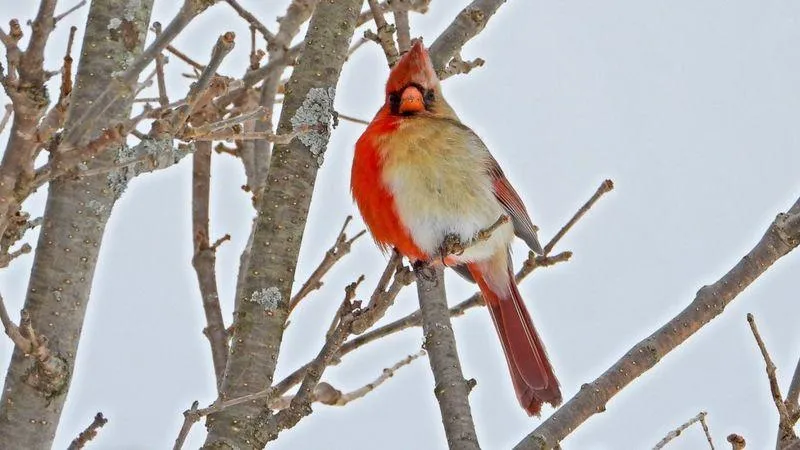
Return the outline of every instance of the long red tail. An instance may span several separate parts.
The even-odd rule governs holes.
[[[508,255],[500,254],[489,260],[469,264],[469,270],[479,286],[489,310],[502,344],[518,400],[529,415],[538,415],[544,402],[557,406],[562,400],[559,386],[541,340],[537,333],[514,280],[513,272]]]

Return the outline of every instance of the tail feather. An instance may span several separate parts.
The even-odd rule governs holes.
[[[517,397],[520,403],[529,415],[538,415],[544,402],[556,407],[562,400],[560,390],[540,337],[536,331],[526,307],[520,295],[513,277],[513,272],[507,255],[499,255],[491,260],[469,263],[469,269],[473,277],[477,282],[484,297],[502,344]]]

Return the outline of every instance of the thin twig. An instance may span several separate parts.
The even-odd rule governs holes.
[[[168,95],[167,95],[164,69],[165,59],[163,53],[159,52],[155,59],[155,62],[158,91],[158,101],[161,107],[166,107],[169,103]],[[156,36],[159,36],[162,32],[162,27],[160,22],[154,22],[153,26]]]
[[[86,4],[86,0],[81,0],[80,2],[66,11],[58,15],[53,18],[54,23],[57,23],[68,15],[82,7]]]
[[[268,407],[259,414],[259,418],[266,415],[266,425],[256,430],[253,436],[262,447],[268,442],[276,439],[281,431],[293,427],[304,417],[311,413],[310,406],[313,400],[313,390],[319,383],[321,377],[327,367],[335,357],[339,348],[350,333],[355,310],[352,301],[354,299],[357,287],[364,279],[363,274],[357,281],[350,284],[345,290],[345,297],[334,321],[337,325],[329,333],[321,350],[311,363],[309,368],[296,394],[292,400],[288,408],[282,410],[276,414],[272,414]]]
[[[700,423],[704,433],[707,441],[711,450],[715,450],[715,445],[714,447],[713,441],[708,425],[706,421],[706,414],[703,414],[700,418]]]
[[[747,320],[765,363],[768,380],[773,401],[779,414],[779,443],[782,448],[798,438],[793,429],[794,422],[782,396],[780,390],[776,375],[777,368],[773,362],[769,354],[765,344],[759,332],[753,314],[747,313]]]
[[[269,31],[265,25],[258,20],[255,16],[242,6],[235,0],[225,0],[238,14],[250,24],[250,26],[259,31],[268,43],[274,39],[273,33]]]
[[[421,356],[427,354],[423,349],[419,352],[408,356],[401,360],[391,367],[383,369],[381,375],[373,381],[355,390],[348,393],[344,393],[326,382],[321,382],[315,386],[312,392],[313,402],[316,402],[331,406],[344,406],[353,401],[361,398],[373,391],[392,377],[401,368],[408,365]],[[295,395],[288,395],[270,400],[269,405],[272,410],[282,410],[289,406]]]
[[[340,259],[350,252],[353,242],[365,234],[365,230],[360,231],[353,237],[349,239],[346,233],[347,226],[352,220],[353,216],[347,216],[341,229],[335,240],[334,244],[327,250],[321,262],[298,291],[292,298],[289,305],[289,312],[293,311],[296,306],[307,296],[312,292],[322,287],[323,283],[322,279]]]
[[[98,412],[94,418],[92,423],[72,441],[67,450],[78,450],[83,448],[90,441],[95,438],[98,432],[108,421],[103,415],[102,412]]]
[[[200,77],[192,86],[186,97],[186,105],[182,106],[172,121],[172,129],[176,131],[181,130],[186,121],[197,106],[202,94],[209,86],[223,60],[234,47],[235,35],[233,32],[227,32],[219,37],[213,49],[209,63],[202,72]]]
[[[348,121],[365,125],[369,125],[370,122],[366,120],[357,118],[352,116],[342,114],[337,112],[337,117],[340,119]]]
[[[705,412],[700,412],[698,415],[692,418],[677,428],[671,431],[661,440],[653,447],[653,450],[658,450],[664,448],[669,442],[678,437],[687,429],[692,425],[699,422],[704,425],[704,429],[708,429],[705,425],[704,419],[707,413]],[[709,437],[709,443],[711,446],[711,450],[714,450],[713,444],[711,442]]]
[[[11,116],[13,111],[13,107],[12,104],[6,104],[4,108],[5,110],[1,119],[0,120],[0,133],[2,133],[8,122]]]
[[[544,248],[544,254],[548,255],[563,237],[592,207],[603,195],[613,190],[614,184],[612,180],[608,179],[602,182],[595,192],[590,198],[573,216],[556,234]]]

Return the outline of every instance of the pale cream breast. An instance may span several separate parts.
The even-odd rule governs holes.
[[[436,254],[447,234],[457,234],[463,243],[473,239],[476,233],[492,225],[505,211],[494,195],[491,179],[487,171],[491,158],[483,144],[470,132],[451,122],[421,117],[403,121],[397,131],[383,138],[380,147],[384,157],[383,180],[393,195],[398,214],[418,246],[428,254]],[[490,239],[469,248],[459,259],[466,261],[482,260],[505,248],[513,237],[513,226],[508,222],[493,233]]]

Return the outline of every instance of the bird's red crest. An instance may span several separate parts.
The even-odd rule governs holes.
[[[386,87],[386,94],[398,91],[411,84],[417,84],[426,88],[434,88],[438,85],[439,81],[432,64],[427,51],[420,40],[417,40],[410,50],[398,61],[391,71]]]

